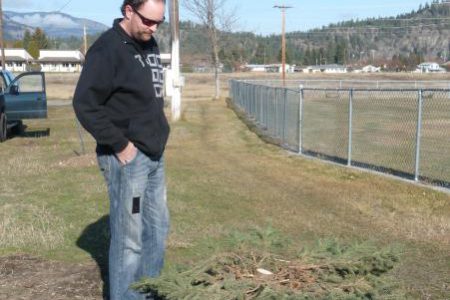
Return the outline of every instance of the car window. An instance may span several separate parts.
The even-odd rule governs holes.
[[[14,80],[15,76],[9,71],[6,71],[4,72],[6,76],[5,77],[7,86]]]
[[[27,74],[24,76],[16,78],[16,81],[12,83],[12,85],[17,87],[16,91],[22,93],[29,92],[38,93],[42,93],[44,92],[44,88],[43,79],[42,75],[38,73],[34,74]]]

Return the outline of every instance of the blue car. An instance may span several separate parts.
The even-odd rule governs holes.
[[[38,119],[47,118],[47,102],[46,95],[45,76],[43,72],[28,72],[19,74],[16,78],[11,72],[0,70],[0,83],[1,87],[0,100],[0,142],[7,140],[8,130],[15,126],[21,126],[23,119]]]

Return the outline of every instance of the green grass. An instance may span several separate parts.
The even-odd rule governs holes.
[[[234,234],[246,235],[255,228],[274,228],[283,239],[281,252],[287,257],[296,257],[300,249],[314,249],[319,240],[333,240],[339,245],[371,244],[377,252],[394,246],[399,248],[399,260],[389,273],[409,299],[421,299],[431,295],[431,299],[448,299],[450,282],[450,195],[366,173],[303,159],[274,146],[267,145],[248,129],[223,102],[185,99],[181,121],[172,124],[172,131],[166,154],[169,205],[171,214],[171,229],[164,275],[201,264],[205,259],[240,249]],[[93,140],[85,135],[87,154],[79,157],[80,147],[73,114],[70,107],[60,108],[51,107],[48,120],[26,122],[28,137],[16,137],[0,145],[1,182],[0,187],[0,250],[0,254],[29,253],[52,259],[83,263],[93,259],[104,263],[107,246],[107,225],[108,203],[105,185],[96,165]],[[30,137],[32,132],[50,128],[50,136]],[[203,95],[201,89],[186,91]],[[253,249],[248,244],[245,249]]]
[[[352,162],[386,169],[414,176],[415,172],[418,95],[417,91],[404,92],[394,91],[384,92],[372,91],[368,92],[356,91],[353,96],[352,119]],[[305,90],[303,95],[302,136],[302,147],[305,152],[318,154],[346,161],[348,157],[349,125],[349,91],[337,91]],[[427,180],[435,180],[444,183],[450,182],[450,154],[447,150],[450,146],[450,104],[447,93],[425,92],[423,102],[419,175]],[[256,100],[250,99],[251,106],[258,106],[257,121],[267,128],[267,134],[281,139],[292,149],[298,149],[299,142],[298,123],[298,107],[299,97],[297,92],[289,91],[285,105],[281,94],[274,97],[273,92],[264,88],[259,89],[250,87],[245,95],[256,94]],[[263,113],[259,111],[259,103],[262,103]],[[283,125],[284,114],[287,119]]]

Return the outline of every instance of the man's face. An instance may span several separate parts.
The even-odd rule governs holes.
[[[130,6],[126,6],[126,14],[130,21],[130,26],[129,28],[132,38],[139,42],[145,42],[150,40],[153,33],[157,31],[158,23],[164,19],[165,6],[163,1],[153,0],[148,0],[138,8],[134,9]]]

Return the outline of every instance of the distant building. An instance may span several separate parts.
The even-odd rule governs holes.
[[[211,73],[215,71],[213,66],[209,64],[205,63],[201,63],[192,67],[193,72],[198,73]],[[218,68],[218,72],[222,74],[223,70],[224,65],[222,64],[220,64]]]
[[[33,62],[34,58],[24,49],[9,48],[5,48],[5,56],[6,70],[8,70],[14,72],[24,72],[28,70],[31,63]]]
[[[263,64],[246,64],[241,67],[242,71],[251,72],[266,72],[267,70],[267,65]]]
[[[283,70],[282,65],[283,64],[271,64],[265,66],[266,72],[282,73]],[[285,72],[288,73],[293,73],[295,69],[295,65],[293,65],[285,64]]]
[[[328,73],[332,74],[339,73],[347,73],[347,69],[345,66],[336,64],[330,64],[328,65],[319,65],[309,66],[303,69],[304,74],[305,73]]]
[[[441,68],[439,64],[434,62],[424,62],[417,66],[416,72],[421,73],[442,73],[446,72],[445,69]]]
[[[368,65],[364,67],[360,70],[364,73],[374,73],[382,71],[380,67],[376,67],[372,65]]]
[[[38,61],[41,66],[41,71],[46,72],[81,72],[84,61],[84,55],[80,51],[76,50],[40,50],[40,53]]]

